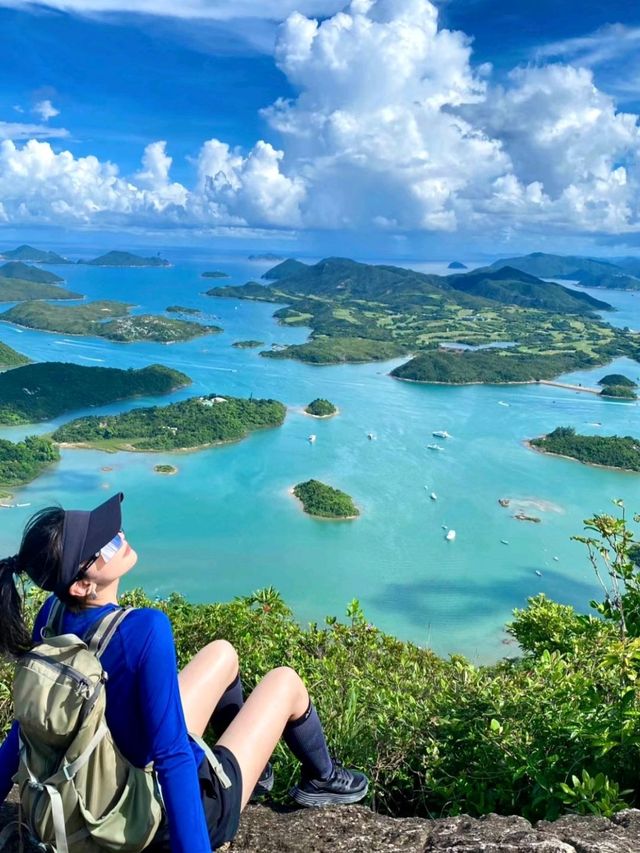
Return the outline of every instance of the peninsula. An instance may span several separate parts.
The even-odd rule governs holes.
[[[96,258],[86,261],[79,261],[77,262],[95,266],[116,267],[167,267],[171,266],[170,262],[158,256],[150,257],[144,257],[127,252],[119,251],[111,251]]]
[[[210,289],[207,295],[285,304],[273,314],[281,324],[310,326],[311,332],[308,342],[265,351],[260,355],[270,358],[294,358],[314,365],[376,361],[412,354],[414,359],[392,373],[399,378],[428,382],[518,382],[554,378],[565,371],[601,365],[620,355],[640,359],[640,335],[604,323],[596,313],[611,309],[609,305],[588,295],[509,267],[442,276],[429,275],[398,267],[369,265],[342,258],[329,258],[311,266],[289,259],[265,273],[271,284],[248,283],[241,287],[223,286]],[[464,352],[442,351],[441,345],[456,343],[487,349]],[[509,348],[500,348],[503,342],[510,342]]]
[[[538,451],[568,458],[587,464],[627,471],[640,472],[640,440],[629,436],[591,436],[577,434],[573,427],[557,427],[553,432],[538,438],[531,439],[527,444]]]
[[[80,418],[62,426],[53,433],[53,440],[66,446],[87,447],[114,452],[118,450],[135,451],[193,450],[219,444],[241,440],[255,430],[279,426],[283,423],[286,415],[286,408],[281,402],[270,399],[245,399],[212,394],[204,397],[197,397],[163,407],[143,408],[112,416]]]
[[[316,398],[304,408],[304,412],[308,415],[318,418],[328,418],[338,414],[338,409],[334,404],[328,400],[323,398]]]
[[[47,468],[59,460],[60,456],[58,449],[49,438],[37,436],[28,436],[23,440],[16,443],[0,438],[0,489],[6,496],[6,489],[24,485],[35,479]]]
[[[59,286],[51,284],[46,284],[15,278],[6,278],[0,275],[0,302],[23,302],[33,300],[67,300],[71,299],[78,300],[83,298],[82,294],[76,293]]]
[[[46,264],[67,264],[72,263],[67,259],[54,252],[41,250],[28,245],[24,244],[13,250],[5,250],[0,253],[0,258],[13,261],[22,261]]]
[[[599,259],[575,256],[566,256],[537,252],[529,255],[498,260],[489,269],[495,270],[508,266],[542,278],[551,278],[575,281],[584,286],[617,289],[640,290],[640,258]]]
[[[0,374],[0,424],[24,424],[50,420],[67,412],[110,403],[139,396],[149,396],[166,394],[192,383],[189,377],[175,370],[156,364],[138,370],[83,366],[70,363],[44,362],[22,366]]]
[[[65,280],[63,278],[47,271],[18,261],[11,261],[0,266],[0,277],[18,279],[24,281],[45,284],[56,284]]]
[[[5,371],[11,368],[16,368],[29,363],[30,359],[0,341],[0,370]],[[0,377],[0,384],[2,381],[2,376],[7,375],[3,373]]]
[[[344,520],[352,520],[360,516],[360,512],[349,495],[342,491],[314,479],[295,485],[292,490],[293,495],[300,500],[305,513],[321,519]]]
[[[152,341],[165,343],[189,340],[196,337],[223,331],[219,326],[202,324],[154,315],[129,315],[129,310],[132,306],[126,303],[108,300],[101,300],[71,307],[54,306],[44,302],[30,302],[18,305],[0,314],[0,319],[25,327],[74,335],[92,335],[119,342]]]

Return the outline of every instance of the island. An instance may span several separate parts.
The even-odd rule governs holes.
[[[87,447],[114,452],[119,450],[142,451],[193,450],[240,440],[256,430],[280,426],[284,421],[287,409],[281,402],[270,399],[247,399],[211,394],[160,407],[142,408],[116,415],[79,418],[58,428],[53,434],[53,440],[66,446]]]
[[[328,418],[337,414],[338,410],[336,406],[328,400],[323,398],[317,398],[308,404],[304,410],[305,414],[309,415],[316,418]]]
[[[154,466],[154,471],[157,473],[170,476],[178,473],[178,467],[168,464],[159,464]]]
[[[314,479],[293,486],[292,493],[302,504],[303,510],[308,514],[316,518],[338,520],[353,520],[360,516],[360,512],[349,495],[342,491]]]
[[[17,279],[28,282],[32,282],[44,284],[56,284],[65,280],[63,278],[47,271],[18,261],[11,261],[0,266],[0,277]]]
[[[191,383],[190,377],[170,368],[157,364],[139,369],[123,369],[87,366],[57,362],[44,362],[21,366],[0,374],[0,424],[20,424],[46,421],[71,411],[110,403],[139,396],[151,396],[170,393]]]
[[[611,309],[607,303],[557,283],[545,281],[511,267],[439,276],[386,265],[369,265],[342,258],[328,258],[310,266],[290,259],[265,273],[271,284],[215,287],[207,291],[210,296],[282,303],[273,315],[282,325],[311,328],[309,341],[260,352],[266,358],[291,358],[317,365],[379,361],[412,354],[414,358],[391,375],[423,382],[516,382],[551,379],[566,371],[594,367],[621,355],[640,360],[640,337],[627,329],[615,328],[601,319],[599,312]],[[462,353],[440,351],[443,344],[461,343],[475,350]]]
[[[0,319],[24,327],[75,335],[92,335],[119,342],[150,341],[168,343],[190,340],[199,336],[222,332],[221,327],[153,315],[129,315],[129,310],[132,306],[126,303],[108,300],[100,300],[71,307],[56,306],[43,302],[29,302],[18,305],[0,314]]]
[[[165,310],[169,313],[180,313],[190,315],[199,315],[202,313],[200,309],[196,308],[187,307],[178,305],[168,306]]]
[[[256,348],[264,345],[263,341],[248,339],[250,340],[241,340],[233,342],[231,346],[235,348],[246,349]]]
[[[7,278],[0,276],[0,302],[23,302],[33,300],[79,300],[83,298],[82,294],[76,293],[56,285],[39,283],[15,278]]]
[[[4,371],[30,363],[30,359],[0,341],[0,371]],[[2,378],[0,375],[0,383],[2,382]]]
[[[525,256],[513,257],[496,261],[489,269],[497,269],[508,266],[542,278],[552,278],[575,281],[584,286],[605,288],[636,290],[640,289],[640,258],[626,258],[616,260],[557,255],[540,252],[536,252]]]
[[[640,440],[629,436],[593,436],[577,434],[573,427],[557,427],[552,433],[529,440],[526,444],[538,451],[571,459],[590,465],[640,473]]]
[[[201,273],[201,277],[206,278],[217,279],[221,279],[230,278],[229,274],[222,271],[206,271]]]
[[[58,449],[49,438],[34,435],[16,443],[0,438],[0,489],[5,499],[11,495],[5,490],[24,485],[35,479],[46,469],[59,460],[60,456]]]
[[[608,374],[598,381],[598,385],[602,386],[601,396],[615,398],[630,400],[636,400],[638,397],[635,389],[639,386],[634,381],[622,374]]]
[[[248,256],[248,261],[267,262],[276,262],[284,260],[282,256],[272,253],[264,253],[262,254],[252,254]]]
[[[457,270],[464,270],[469,268],[463,263],[459,261],[453,261],[448,265],[448,269]]]
[[[170,262],[158,256],[150,257],[144,257],[127,252],[119,251],[111,251],[91,260],[77,262],[89,265],[109,267],[161,267],[165,268],[171,266]]]
[[[29,245],[24,244],[13,250],[5,250],[0,253],[0,257],[7,260],[32,262],[46,264],[67,264],[72,263],[66,258],[61,256],[55,252],[40,250]]]

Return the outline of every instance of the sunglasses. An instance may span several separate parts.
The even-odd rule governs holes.
[[[112,540],[105,545],[94,555],[85,562],[81,568],[75,580],[81,579],[88,569],[101,557],[104,559],[105,563],[112,559],[115,555],[125,544],[124,531],[120,531]]]

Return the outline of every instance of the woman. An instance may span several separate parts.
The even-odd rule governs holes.
[[[234,837],[241,812],[257,787],[268,790],[274,781],[268,761],[281,735],[301,764],[301,781],[290,793],[301,805],[320,805],[358,802],[367,794],[368,781],[364,774],[346,769],[330,758],[321,725],[303,682],[291,668],[283,667],[269,671],[244,703],[235,650],[225,639],[207,644],[178,675],[171,625],[162,611],[144,608],[133,611],[119,626],[101,661],[109,676],[107,683],[107,722],[118,748],[131,763],[142,768],[152,760],[163,795],[166,816],[148,850],[205,853]],[[39,642],[53,602],[58,598],[64,606],[60,633],[86,634],[95,622],[117,608],[119,581],[138,561],[122,530],[120,493],[92,511],[67,511],[49,507],[32,517],[25,528],[19,554],[0,562],[0,653],[16,657]],[[26,573],[36,585],[53,593],[41,608],[31,637],[22,620],[19,595],[13,576]],[[18,726],[15,722],[0,750],[0,803],[6,798],[18,765]],[[201,748],[188,736],[188,731],[201,736],[209,724],[223,732],[213,751],[232,783],[227,789],[211,771]]]

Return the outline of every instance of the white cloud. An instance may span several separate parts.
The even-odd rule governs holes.
[[[216,139],[206,141],[191,162],[194,174],[189,186],[171,180],[172,159],[163,140],[146,147],[140,170],[128,179],[113,164],[55,149],[35,139],[19,147],[29,125],[0,125],[0,135],[14,138],[0,145],[0,212],[8,222],[125,223],[144,226],[245,229],[350,229],[366,232],[456,231],[461,234],[553,230],[563,233],[619,234],[640,231],[640,135],[637,115],[618,111],[613,99],[595,86],[591,70],[559,63],[513,70],[503,86],[491,86],[489,66],[473,67],[470,40],[465,34],[439,28],[437,10],[429,0],[353,0],[349,6],[320,22],[295,10],[280,29],[274,59],[298,95],[289,101],[281,99],[262,112],[273,141],[260,140],[247,152]],[[180,14],[226,14],[232,4],[187,0]],[[84,3],[68,1],[64,6],[95,12],[112,5],[105,0]],[[288,2],[263,4],[263,14],[282,14]],[[243,14],[256,7],[248,0],[238,0],[233,13]],[[148,0],[141,11],[160,10],[163,2]],[[56,131],[36,125],[32,135],[53,135]]]
[[[592,67],[613,61],[620,61],[629,53],[636,54],[640,46],[640,27],[628,27],[618,23],[606,25],[587,35],[557,41],[538,47],[534,54],[539,61],[551,59],[576,62],[583,66]]]
[[[42,120],[46,122],[50,119],[59,115],[60,111],[54,107],[50,100],[46,99],[38,102],[34,106],[32,112],[40,116]]]
[[[5,139],[17,140],[52,138],[64,138],[69,136],[68,130],[61,128],[52,128],[45,125],[26,123],[8,122],[0,121],[0,140]]]

